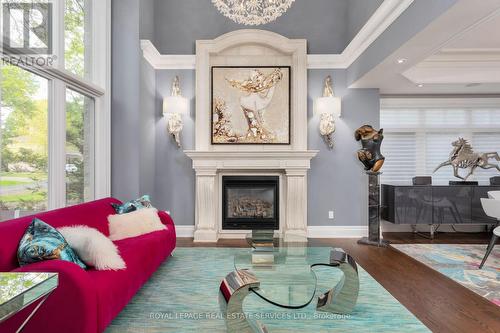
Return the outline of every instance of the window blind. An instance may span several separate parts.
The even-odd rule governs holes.
[[[444,167],[433,174],[434,169],[441,163],[447,160],[452,149],[451,143],[461,137],[468,140],[476,152],[500,152],[500,99],[495,98],[481,99],[410,99],[388,98],[381,101],[381,126],[384,130],[385,139],[382,148],[382,152],[386,158],[381,178],[384,183],[401,184],[410,184],[413,177],[418,176],[433,176],[433,184],[448,184],[449,180],[459,180],[453,176],[453,170],[450,166]],[[500,172],[495,169],[485,170],[478,168],[468,180],[476,180],[483,184],[489,184],[489,178],[493,176],[500,176]],[[460,169],[459,173],[463,176],[469,171]],[[494,163],[500,163],[494,160],[490,161]]]

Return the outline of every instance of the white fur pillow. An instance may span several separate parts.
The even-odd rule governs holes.
[[[112,240],[119,240],[138,236],[152,232],[166,229],[166,226],[162,224],[155,208],[143,208],[132,212],[123,214],[109,215],[108,217],[110,236],[108,237]]]
[[[117,248],[110,239],[96,229],[82,225],[65,227],[56,229],[63,235],[69,245],[86,264],[93,267],[97,270],[118,270],[126,268],[126,264],[119,254]]]

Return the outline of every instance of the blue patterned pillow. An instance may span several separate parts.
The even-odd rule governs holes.
[[[36,218],[35,218],[28,227],[19,244],[17,255],[20,266],[32,263],[46,260],[57,259],[63,260],[75,263],[84,269],[86,269],[86,265],[82,262],[63,237],[55,228]]]
[[[112,206],[115,210],[117,214],[123,214],[128,213],[134,211],[138,209],[147,208],[151,208],[152,206],[151,202],[150,197],[149,195],[143,195],[143,196],[137,199],[126,202],[121,205],[114,203],[111,204]]]

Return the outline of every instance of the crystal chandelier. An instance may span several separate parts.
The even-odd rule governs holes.
[[[262,25],[271,22],[275,20],[287,11],[295,0],[212,0],[212,2],[217,9],[224,15],[237,23],[247,25]]]

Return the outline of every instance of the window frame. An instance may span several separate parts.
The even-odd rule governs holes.
[[[78,76],[66,70],[64,60],[65,31],[64,20],[64,0],[55,0],[53,4],[53,12],[55,17],[53,27],[53,54],[56,58],[52,66],[19,66],[24,69],[48,80],[48,130],[49,134],[48,159],[48,209],[54,209],[66,206],[66,174],[65,170],[66,158],[66,89],[70,89],[94,100],[94,194],[93,198],[96,199],[110,196],[111,186],[111,96],[111,0],[85,0],[90,3],[91,31],[91,60],[90,79]]]

